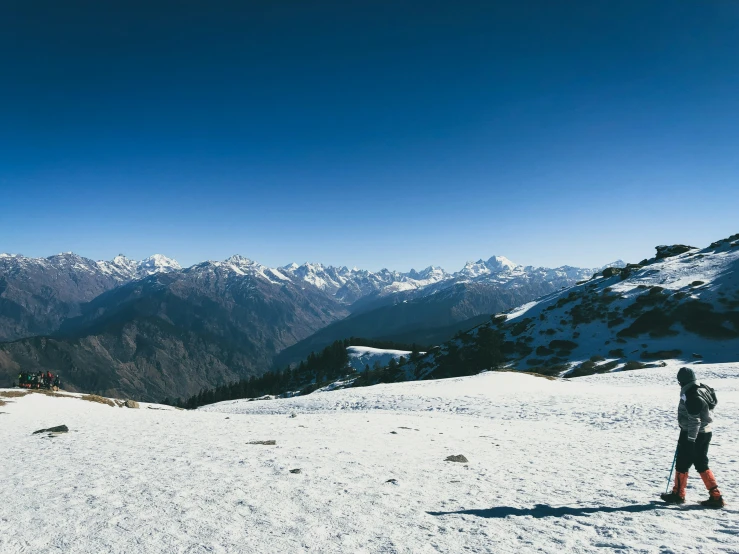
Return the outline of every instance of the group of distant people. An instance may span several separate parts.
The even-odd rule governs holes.
[[[34,389],[59,390],[61,383],[60,376],[57,374],[55,375],[49,371],[46,372],[40,371],[36,373],[30,372],[21,372],[18,377],[18,384],[20,388]]]

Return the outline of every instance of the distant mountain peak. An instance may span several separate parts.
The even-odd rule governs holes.
[[[511,271],[519,266],[504,256],[493,256],[487,260],[480,259],[476,262],[468,261],[458,274],[467,278],[474,278],[489,274],[497,274]]]
[[[86,259],[81,256],[78,255],[73,252],[69,251],[70,252],[62,252],[55,255],[50,256],[46,259],[55,259],[59,258],[68,259]]]
[[[518,265],[507,258],[503,256],[493,256],[487,260],[486,264],[491,270],[495,269],[501,271],[507,271],[515,269]]]
[[[432,265],[418,271],[411,269],[407,275],[413,279],[427,279],[433,276],[436,277],[443,278],[448,275],[444,269],[438,266],[432,266]]]
[[[137,263],[137,267],[140,272],[156,273],[161,272],[174,271],[182,269],[179,263],[175,260],[160,254],[155,254]]]
[[[225,262],[240,265],[251,265],[255,263],[250,259],[239,254],[235,254],[226,259]]]
[[[117,263],[123,263],[133,261],[128,258],[128,257],[121,253],[122,254],[119,254],[113,258],[112,262]]]
[[[622,260],[620,259],[613,262],[611,262],[605,265],[601,268],[600,267],[601,270],[612,267],[617,268],[621,268],[626,266],[628,264]]]

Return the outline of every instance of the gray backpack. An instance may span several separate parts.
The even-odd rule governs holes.
[[[703,383],[701,383],[697,388],[697,392],[699,397],[708,405],[709,410],[714,410],[718,402],[715,390],[709,386]]]

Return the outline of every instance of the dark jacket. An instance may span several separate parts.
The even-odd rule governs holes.
[[[699,433],[712,432],[713,413],[706,402],[701,396],[698,391],[698,383],[694,381],[687,384],[681,388],[681,395],[678,410],[678,422],[681,429],[687,432],[688,441],[695,441]]]

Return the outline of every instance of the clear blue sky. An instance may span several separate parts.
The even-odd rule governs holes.
[[[105,2],[9,0],[0,9],[0,250],[39,257],[70,250],[99,260],[123,253],[136,259],[157,252],[176,258],[185,265],[238,253],[272,266],[309,260],[339,265],[408,270],[434,264],[456,271],[467,260],[501,254],[523,264],[598,266],[619,257],[632,262],[651,255],[655,244],[681,242],[703,245],[739,231],[739,3],[734,0],[494,1],[187,1]]]

